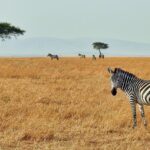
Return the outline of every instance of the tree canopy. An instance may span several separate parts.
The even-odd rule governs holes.
[[[99,58],[104,58],[104,56],[101,52],[100,49],[107,49],[109,47],[108,44],[100,42],[95,42],[91,45],[93,45],[93,48],[99,51]]]
[[[95,42],[91,45],[93,45],[93,48],[98,50],[103,49],[107,49],[109,47],[108,44],[100,42]]]
[[[0,23],[0,37],[2,40],[9,39],[13,36],[16,37],[20,35],[23,35],[25,32],[25,30],[23,30],[18,27],[16,27],[12,25],[9,23]]]

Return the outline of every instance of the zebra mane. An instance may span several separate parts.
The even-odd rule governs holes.
[[[131,77],[137,77],[137,76],[127,71],[125,71],[120,68],[115,68],[114,73],[122,73],[127,74]]]

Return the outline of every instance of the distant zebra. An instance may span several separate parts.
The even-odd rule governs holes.
[[[50,52],[47,56],[51,57],[51,59],[55,59],[59,60],[59,59],[58,55],[52,55]]]
[[[78,56],[80,56],[80,58],[86,58],[86,56],[84,55],[79,53]]]
[[[96,56],[94,55],[92,55],[92,59],[95,60],[96,60]]]
[[[117,88],[119,88],[126,93],[129,98],[129,100],[131,107],[133,119],[133,128],[136,127],[137,124],[136,119],[136,104],[138,104],[141,115],[144,125],[145,127],[147,124],[145,118],[144,110],[144,106],[142,105],[150,105],[150,80],[143,80],[135,76],[134,74],[130,73],[118,68],[115,68],[114,72],[111,68],[108,68],[108,71],[111,75],[111,83],[112,89],[111,91],[112,95],[116,95],[117,93]]]
[[[104,54],[102,52],[99,56],[99,58],[103,58],[104,60]]]

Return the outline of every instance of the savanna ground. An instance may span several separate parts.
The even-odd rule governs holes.
[[[50,58],[0,58],[0,149],[5,150],[9,150],[13,149],[34,150],[38,149],[41,150],[81,150],[95,149],[120,150],[132,149],[141,150],[148,150],[150,147],[150,106],[145,106],[145,111],[148,122],[147,128],[144,128],[140,117],[139,111],[137,109],[138,126],[136,129],[132,130],[132,120],[130,108],[127,98],[122,91],[118,91],[117,97],[113,97],[110,92],[110,86],[109,75],[107,71],[107,67],[119,67],[136,74],[138,76],[145,79],[150,79],[150,58],[112,58],[100,59],[95,61],[90,58],[83,59],[77,58],[61,58],[59,61],[55,60],[51,61]]]

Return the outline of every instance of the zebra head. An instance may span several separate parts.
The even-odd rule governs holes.
[[[119,69],[117,68],[116,67],[114,71],[110,68],[108,68],[108,72],[110,73],[111,87],[111,89],[112,87],[111,92],[114,97],[117,93],[117,87],[118,89],[121,85],[119,84],[121,84],[120,80],[120,76],[118,72]]]
[[[50,54],[49,52],[47,56],[52,56],[51,52]]]

